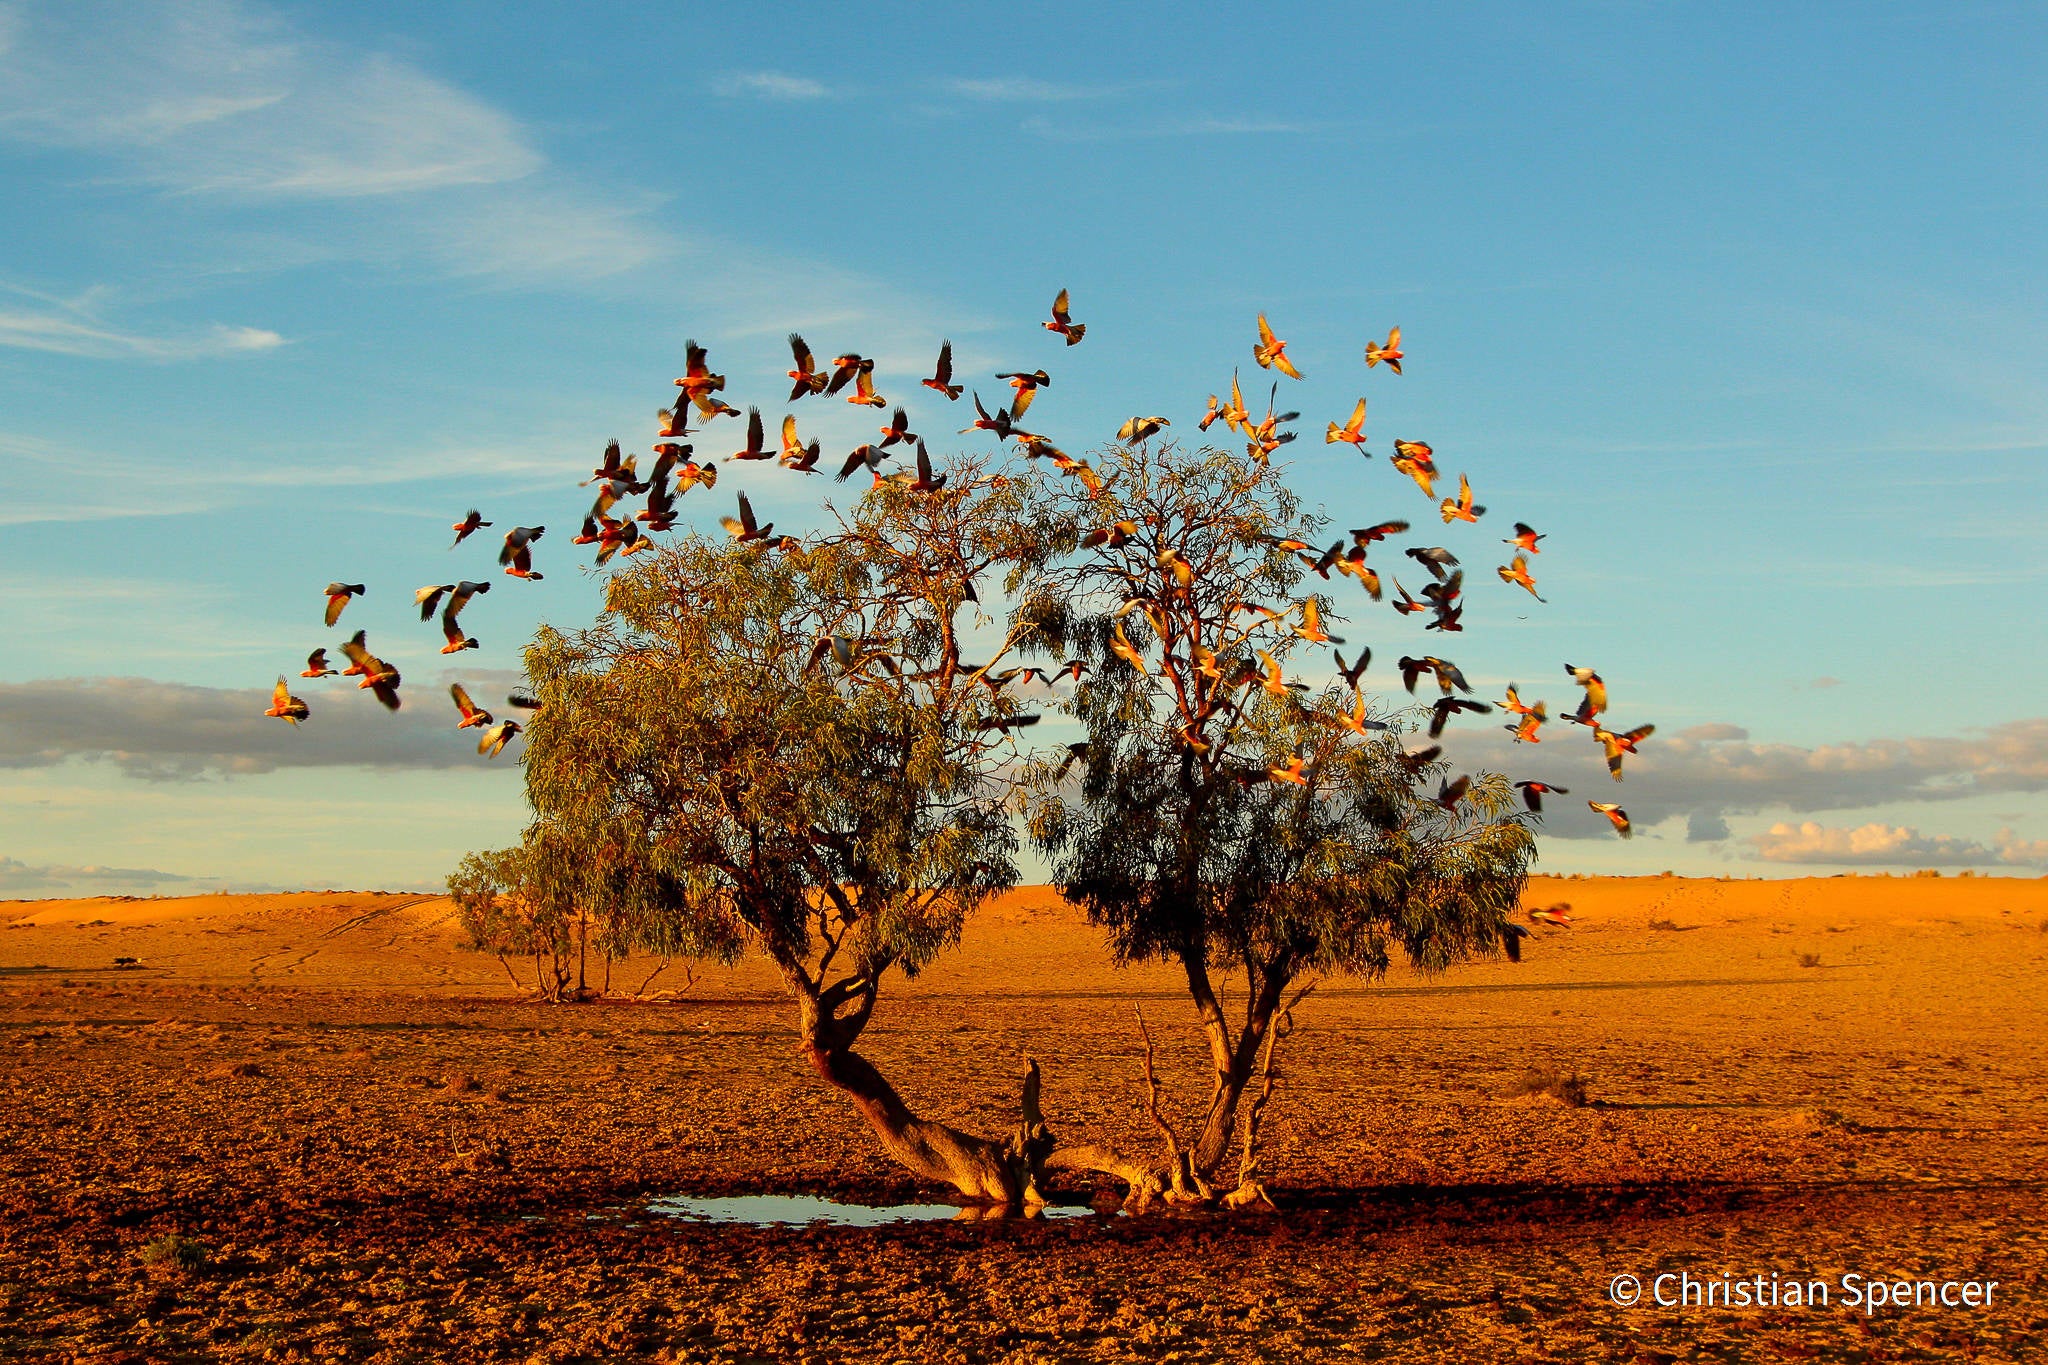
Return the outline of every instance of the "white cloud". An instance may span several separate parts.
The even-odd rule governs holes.
[[[270,350],[285,344],[285,338],[275,331],[245,326],[217,325],[190,336],[155,336],[120,330],[75,316],[39,311],[0,310],[0,346],[87,358],[172,361]]]
[[[307,38],[264,9],[232,0],[191,0],[187,3],[52,6],[15,19],[12,45],[0,49],[0,139],[95,153],[111,162],[113,180],[228,204],[341,201],[363,205],[357,216],[320,220],[339,250],[374,259],[423,254],[459,273],[544,281],[606,277],[664,255],[672,246],[641,214],[559,172],[515,116],[397,57]]]
[[[772,71],[725,74],[713,81],[712,88],[716,94],[728,97],[749,96],[771,100],[800,101],[824,98],[832,94],[828,87],[813,79]]]
[[[2011,829],[2000,830],[1989,847],[1976,840],[1948,835],[1922,835],[1917,829],[1875,822],[1853,828],[1828,827],[1809,820],[1795,825],[1781,822],[1747,840],[1762,860],[1784,863],[1839,865],[1895,865],[1970,866],[1979,865],[2048,866],[2048,840],[2019,840]]]

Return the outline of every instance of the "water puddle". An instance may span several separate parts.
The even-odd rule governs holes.
[[[648,1212],[695,1222],[748,1225],[758,1227],[781,1225],[871,1227],[895,1223],[950,1220],[979,1221],[1025,1218],[1057,1219],[1098,1216],[1090,1205],[1048,1205],[1026,1212],[984,1206],[929,1203],[870,1205],[802,1195],[744,1195],[719,1197],[673,1197],[652,1201]]]

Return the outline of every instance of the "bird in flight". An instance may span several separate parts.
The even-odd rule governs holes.
[[[303,700],[290,694],[284,676],[280,674],[274,687],[272,705],[264,712],[265,716],[283,719],[295,727],[310,716],[310,709]]]
[[[1462,775],[1455,779],[1447,779],[1442,782],[1438,794],[1428,799],[1448,813],[1455,813],[1456,804],[1468,794],[1471,783],[1470,775]]]
[[[1433,449],[1425,443],[1397,439],[1394,444],[1394,454],[1389,458],[1395,469],[1414,480],[1427,497],[1433,497],[1434,480],[1438,472],[1433,460]]]
[[[456,537],[450,548],[460,544],[471,534],[481,528],[490,527],[493,523],[483,520],[479,510],[472,508],[467,513],[463,521],[451,524],[451,529],[455,531]]]
[[[451,697],[461,717],[457,729],[488,726],[493,722],[494,718],[490,712],[474,704],[469,695],[459,682],[450,685]]]
[[[1587,667],[1576,667],[1567,663],[1564,667],[1567,674],[1577,684],[1585,689],[1585,709],[1590,715],[1607,711],[1608,699],[1604,681],[1594,669]]]
[[[720,517],[721,524],[734,538],[739,543],[766,541],[774,524],[757,525],[753,511],[745,494],[742,490],[738,495],[738,517]]]
[[[1395,374],[1401,374],[1404,352],[1400,349],[1401,329],[1396,325],[1390,331],[1387,341],[1384,345],[1368,342],[1365,349],[1364,359],[1368,369],[1384,362]]]
[[[1341,653],[1333,650],[1333,654],[1339,674],[1348,686],[1357,692],[1360,679],[1369,665],[1372,655],[1371,649],[1367,647],[1362,649],[1356,663],[1347,666]]]
[[[1568,903],[1561,903],[1544,907],[1529,907],[1526,913],[1531,922],[1570,929],[1574,921],[1569,912],[1570,907]]]
[[[846,401],[852,404],[881,408],[887,406],[887,400],[876,392],[873,380],[873,359],[863,359],[855,372],[854,393],[848,395]]]
[[[1632,827],[1627,813],[1617,804],[1593,802],[1589,800],[1588,805],[1590,809],[1606,815],[1619,835],[1625,839],[1632,837]]]
[[[1127,443],[1143,441],[1171,424],[1168,418],[1160,416],[1131,417],[1119,428],[1118,439]]]
[[[1045,329],[1064,337],[1066,345],[1073,346],[1082,340],[1086,330],[1086,324],[1076,324],[1071,321],[1069,290],[1062,288],[1051,307],[1051,320],[1042,324]]]
[[[818,371],[813,353],[800,335],[792,331],[788,337],[795,365],[787,374],[794,382],[789,401],[793,403],[803,397],[821,393],[829,382],[829,376]]]
[[[1474,523],[1485,513],[1485,506],[1475,506],[1469,479],[1461,472],[1459,483],[1459,493],[1456,499],[1446,498],[1440,505],[1440,511],[1445,525],[1455,521]]]
[[[487,758],[495,758],[515,736],[522,732],[523,728],[517,721],[508,718],[499,721],[483,731],[479,741],[478,752]]]
[[[1521,791],[1525,805],[1530,812],[1538,814],[1542,813],[1542,796],[1546,794],[1564,795],[1569,794],[1569,790],[1539,781],[1527,780],[1513,783],[1514,787]]]
[[[1309,773],[1304,759],[1299,753],[1290,757],[1285,764],[1269,766],[1267,770],[1268,780],[1275,782],[1307,786],[1309,779]]]
[[[736,461],[764,460],[775,457],[776,452],[767,449],[762,413],[758,407],[749,407],[746,446],[727,458]]]
[[[353,597],[366,593],[366,584],[348,584],[336,581],[329,584],[325,590],[326,600],[324,619],[328,627],[334,626],[348,603]]]
[[[1525,523],[1518,522],[1514,524],[1515,536],[1502,542],[1509,544],[1528,554],[1540,554],[1537,542],[1546,537],[1538,533]]]
[[[1271,368],[1300,381],[1303,377],[1286,354],[1287,342],[1277,339],[1262,312],[1256,321],[1260,340],[1254,345],[1253,352],[1255,360],[1261,368]]]
[[[466,637],[458,622],[458,617],[473,596],[490,591],[489,582],[476,582],[464,580],[454,585],[449,591],[447,603],[441,614],[441,624],[447,643],[440,652],[445,655],[479,647],[477,640],[472,637]],[[626,525],[633,526],[629,520]]]
[[[1496,572],[1504,582],[1522,587],[1540,602],[1546,601],[1536,591],[1536,584],[1528,569],[1528,562],[1525,555],[1518,553],[1513,558],[1510,566],[1498,566]]]
[[[1307,597],[1302,602],[1302,622],[1293,628],[1293,633],[1303,639],[1315,644],[1344,644],[1343,638],[1329,635],[1321,626],[1319,610],[1315,598]]]
[[[1646,724],[1629,731],[1617,734],[1596,725],[1593,731],[1594,739],[1602,744],[1610,773],[1615,781],[1623,780],[1622,768],[1624,755],[1632,755],[1638,753],[1637,744],[1654,733],[1655,726]]]
[[[894,411],[890,423],[879,430],[883,438],[879,444],[882,449],[901,443],[908,444],[918,440],[916,434],[909,431],[907,414],[904,408],[898,406]]]
[[[365,632],[360,630],[341,646],[352,665],[343,671],[344,676],[360,676],[359,689],[371,689],[381,704],[394,711],[400,708],[398,688],[402,678],[396,669],[367,650]]]
[[[506,533],[498,561],[508,575],[535,581],[541,580],[543,575],[532,570],[532,546],[544,533],[545,527],[527,527],[519,526]]]
[[[300,675],[304,678],[318,678],[336,675],[336,671],[329,666],[326,655],[326,649],[323,647],[312,651],[307,658],[306,667]]]
[[[1346,423],[1341,426],[1334,422],[1329,423],[1326,435],[1326,444],[1343,442],[1353,446],[1363,453],[1365,440],[1364,425],[1366,417],[1367,399],[1360,397]]]
[[[1455,696],[1447,695],[1438,699],[1430,708],[1431,721],[1427,731],[1430,738],[1440,737],[1450,718],[1460,712],[1468,711],[1478,714],[1490,713],[1492,709],[1489,704]]]
[[[675,380],[675,384],[687,396],[701,406],[713,391],[723,389],[726,381],[724,376],[711,373],[708,367],[708,354],[705,348],[699,346],[691,339],[686,344],[686,376]]]
[[[956,401],[962,391],[963,386],[952,383],[953,367],[952,347],[949,339],[942,342],[933,376],[922,381],[923,386],[941,393],[950,401]]]

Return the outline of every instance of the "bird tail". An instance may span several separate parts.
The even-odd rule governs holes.
[[[1066,345],[1071,346],[1080,342],[1085,334],[1086,330],[1086,324],[1073,324],[1068,328],[1066,336]]]

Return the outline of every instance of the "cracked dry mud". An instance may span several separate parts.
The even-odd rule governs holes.
[[[1572,902],[1578,929],[1543,933],[1522,965],[1484,964],[1439,979],[1327,984],[1304,1009],[1269,1117],[1270,1163],[1283,1212],[759,1230],[680,1223],[644,1212],[660,1194],[819,1193],[877,1201],[934,1197],[884,1164],[848,1106],[800,1066],[775,984],[762,971],[711,969],[667,1001],[552,1007],[517,1001],[497,960],[462,950],[443,899],[364,894],[0,903],[0,1079],[9,1114],[0,1148],[0,1360],[846,1361],[1577,1360],[2040,1360],[2048,1350],[2048,1222],[2044,1222],[2048,880],[1847,878],[1768,883],[1639,878],[1532,882],[1529,903]],[[1011,1125],[1024,1055],[1039,1058],[1054,1131],[1146,1146],[1131,1003],[1153,1022],[1172,1103],[1198,1096],[1200,1059],[1170,973],[1111,968],[1095,935],[1046,891],[1022,891],[976,922],[962,948],[914,983],[891,982],[864,1046],[922,1111],[988,1132]],[[1610,1279],[1675,1272],[1837,1279],[1842,1273],[1999,1281],[1988,1309],[1853,1310],[1616,1307]],[[1531,1063],[1583,1073],[1595,1102],[1584,1109],[1501,1096]],[[195,1244],[189,1268],[139,1254],[173,1233]],[[614,967],[613,986],[632,989],[653,964]]]

